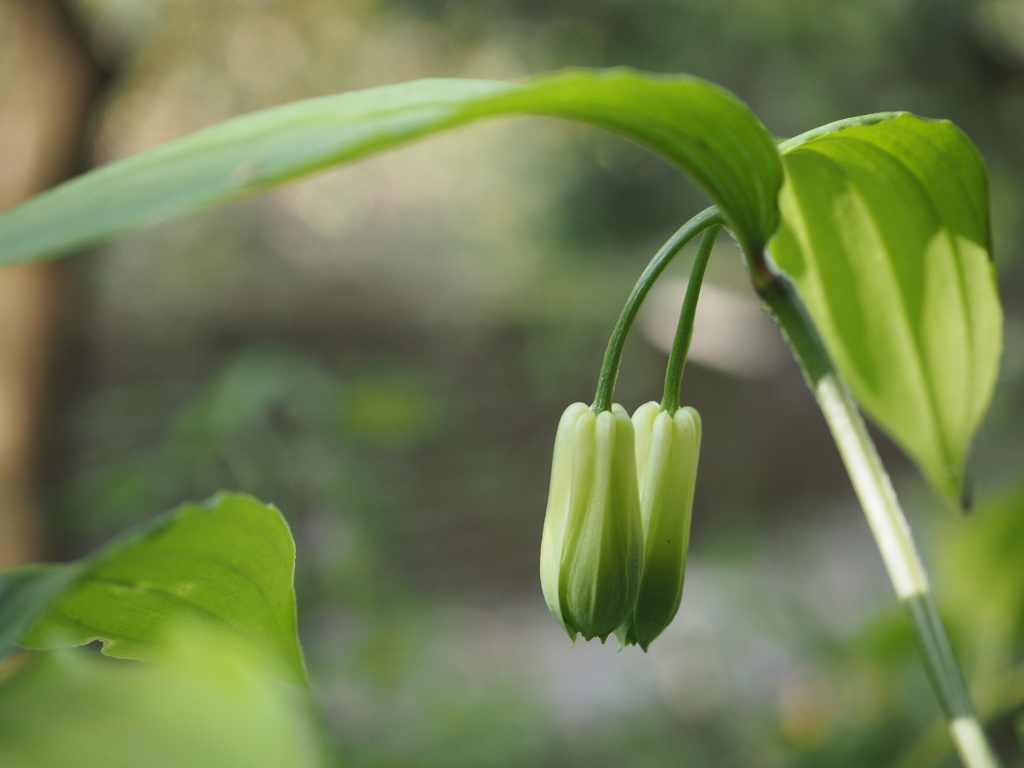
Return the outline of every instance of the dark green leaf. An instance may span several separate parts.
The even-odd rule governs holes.
[[[0,265],[50,257],[109,238],[134,227],[191,210],[233,201],[314,171],[381,151],[429,134],[487,117],[517,114],[535,114],[575,119],[611,130],[651,147],[687,172],[721,208],[738,238],[747,247],[760,247],[776,229],[775,199],[781,180],[781,166],[771,137],[747,107],[722,89],[695,78],[655,76],[620,69],[607,71],[569,71],[516,84],[467,80],[425,80],[299,102],[234,119],[86,174],[0,216]]]
[[[962,493],[968,447],[990,401],[997,375],[1002,343],[1002,317],[990,255],[987,188],[984,164],[971,142],[951,123],[900,115],[872,124],[828,133],[791,148],[783,156],[786,179],[780,198],[782,224],[769,249],[780,267],[790,274],[825,340],[830,353],[862,407],[915,460],[934,487],[950,500]]]

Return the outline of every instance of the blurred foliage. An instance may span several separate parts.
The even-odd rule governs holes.
[[[791,367],[750,379],[689,365],[683,399],[699,409],[706,425],[690,569],[679,618],[647,655],[589,644],[569,650],[541,600],[535,569],[552,436],[564,404],[590,397],[607,334],[635,276],[659,243],[703,203],[674,170],[649,154],[593,131],[538,120],[477,127],[301,184],[230,209],[152,228],[69,265],[76,288],[46,477],[55,552],[74,558],[133,521],[224,487],[250,492],[286,511],[298,543],[300,619],[314,696],[339,765],[774,766],[954,765],[909,629],[894,602],[842,469],[802,381]],[[900,108],[954,120],[980,146],[991,176],[995,249],[1006,313],[1006,355],[996,402],[972,454],[977,494],[1017,484],[1023,462],[1024,297],[1024,21],[1017,0],[587,0],[345,0],[79,0],[99,53],[122,66],[117,91],[97,123],[97,158],[116,158],[235,114],[297,98],[427,76],[514,78],[567,65],[624,65],[701,75],[737,93],[780,136],[854,114]],[[1009,765],[1020,765],[1014,731],[1021,699],[1021,493],[1014,491],[969,516],[937,525],[930,553],[943,612]],[[634,405],[659,393],[664,359],[638,337],[628,347],[618,397]],[[936,504],[891,446],[881,446],[911,513]],[[719,286],[747,291],[737,259],[724,248],[708,271]],[[132,706],[128,697],[114,710],[76,706],[98,730]],[[91,685],[98,671],[86,670],[51,679],[53,685]],[[0,90],[5,76],[4,4],[0,2]],[[41,684],[37,690],[53,717],[60,694]],[[50,734],[64,727],[38,716]]]
[[[9,766],[47,768],[143,765],[164,768],[187,765],[199,768],[274,768],[285,765],[306,768],[325,765],[315,732],[311,729],[308,709],[296,689],[260,676],[275,667],[236,639],[206,630],[183,630],[169,644],[162,663],[109,662],[83,650],[28,654],[18,659],[19,667],[9,670],[0,692],[0,761]]]
[[[1019,484],[989,501],[968,522],[947,521],[938,532],[935,549],[937,571],[940,577],[937,587],[943,596],[945,615],[961,643],[961,655],[976,684],[979,706],[994,716],[1022,708],[1024,704],[1024,570],[1020,566],[1024,543],[1024,484]]]
[[[0,591],[14,594],[13,606],[5,603],[4,612],[24,629],[10,639],[25,649],[46,650],[73,647],[100,640],[103,653],[112,657],[153,661],[162,658],[167,637],[179,625],[208,621],[235,639],[236,644],[253,646],[277,662],[276,677],[302,686],[308,683],[297,631],[293,581],[295,550],[290,532],[279,511],[243,494],[222,493],[201,504],[186,504],[107,544],[85,560],[71,564],[36,564],[0,573]]]

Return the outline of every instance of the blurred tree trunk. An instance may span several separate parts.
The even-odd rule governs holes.
[[[8,22],[2,36],[8,47],[4,81],[0,83],[0,210],[6,209],[80,170],[89,119],[110,77],[92,55],[72,11],[62,0],[5,0],[4,19]],[[0,269],[0,568],[40,558],[44,549],[38,512],[37,481],[39,475],[40,439],[47,398],[50,363],[54,359],[62,291],[61,266],[57,263],[14,266]]]

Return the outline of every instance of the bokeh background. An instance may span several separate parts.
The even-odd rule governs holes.
[[[165,223],[54,266],[4,295],[16,317],[42,316],[0,359],[5,387],[30,368],[11,349],[41,367],[7,421],[24,425],[3,447],[14,460],[0,508],[13,522],[5,562],[78,557],[136,522],[223,488],[249,492],[283,510],[297,539],[300,622],[322,734],[338,766],[509,766],[955,766],[916,650],[828,434],[789,354],[753,297],[733,246],[722,237],[713,256],[682,398],[703,414],[704,438],[687,583],[680,615],[649,652],[568,641],[539,596],[537,561],[554,427],[567,403],[591,399],[606,339],[634,279],[661,242],[706,202],[664,161],[605,133],[551,120],[521,119],[478,125],[310,179],[242,204]],[[779,137],[855,114],[902,109],[955,121],[976,141],[990,168],[995,253],[1006,310],[1006,351],[1000,389],[972,454],[976,508],[967,517],[942,506],[883,435],[880,445],[934,574],[944,614],[1000,751],[1011,765],[1023,765],[1013,726],[1024,696],[1024,267],[1024,4],[1010,0],[270,0],[0,0],[0,163],[0,202],[15,202],[18,164],[38,152],[36,184],[144,149],[222,119],[295,99],[425,77],[517,78],[567,66],[624,66],[705,76],[739,95]],[[627,349],[617,397],[628,409],[658,396],[690,254],[685,252],[652,296]],[[42,116],[25,128],[31,102]]]

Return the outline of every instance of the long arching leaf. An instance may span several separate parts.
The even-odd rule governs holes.
[[[738,239],[748,249],[763,246],[776,227],[776,195],[781,182],[781,165],[771,137],[749,109],[726,91],[696,78],[656,76],[620,69],[605,71],[569,71],[516,84],[474,80],[425,80],[303,101],[233,119],[85,174],[0,216],[0,265],[52,257],[101,241],[135,227],[184,212],[234,201],[321,169],[381,151],[442,130],[492,116],[530,114],[570,118],[603,127],[645,144],[679,166],[720,206]]]

